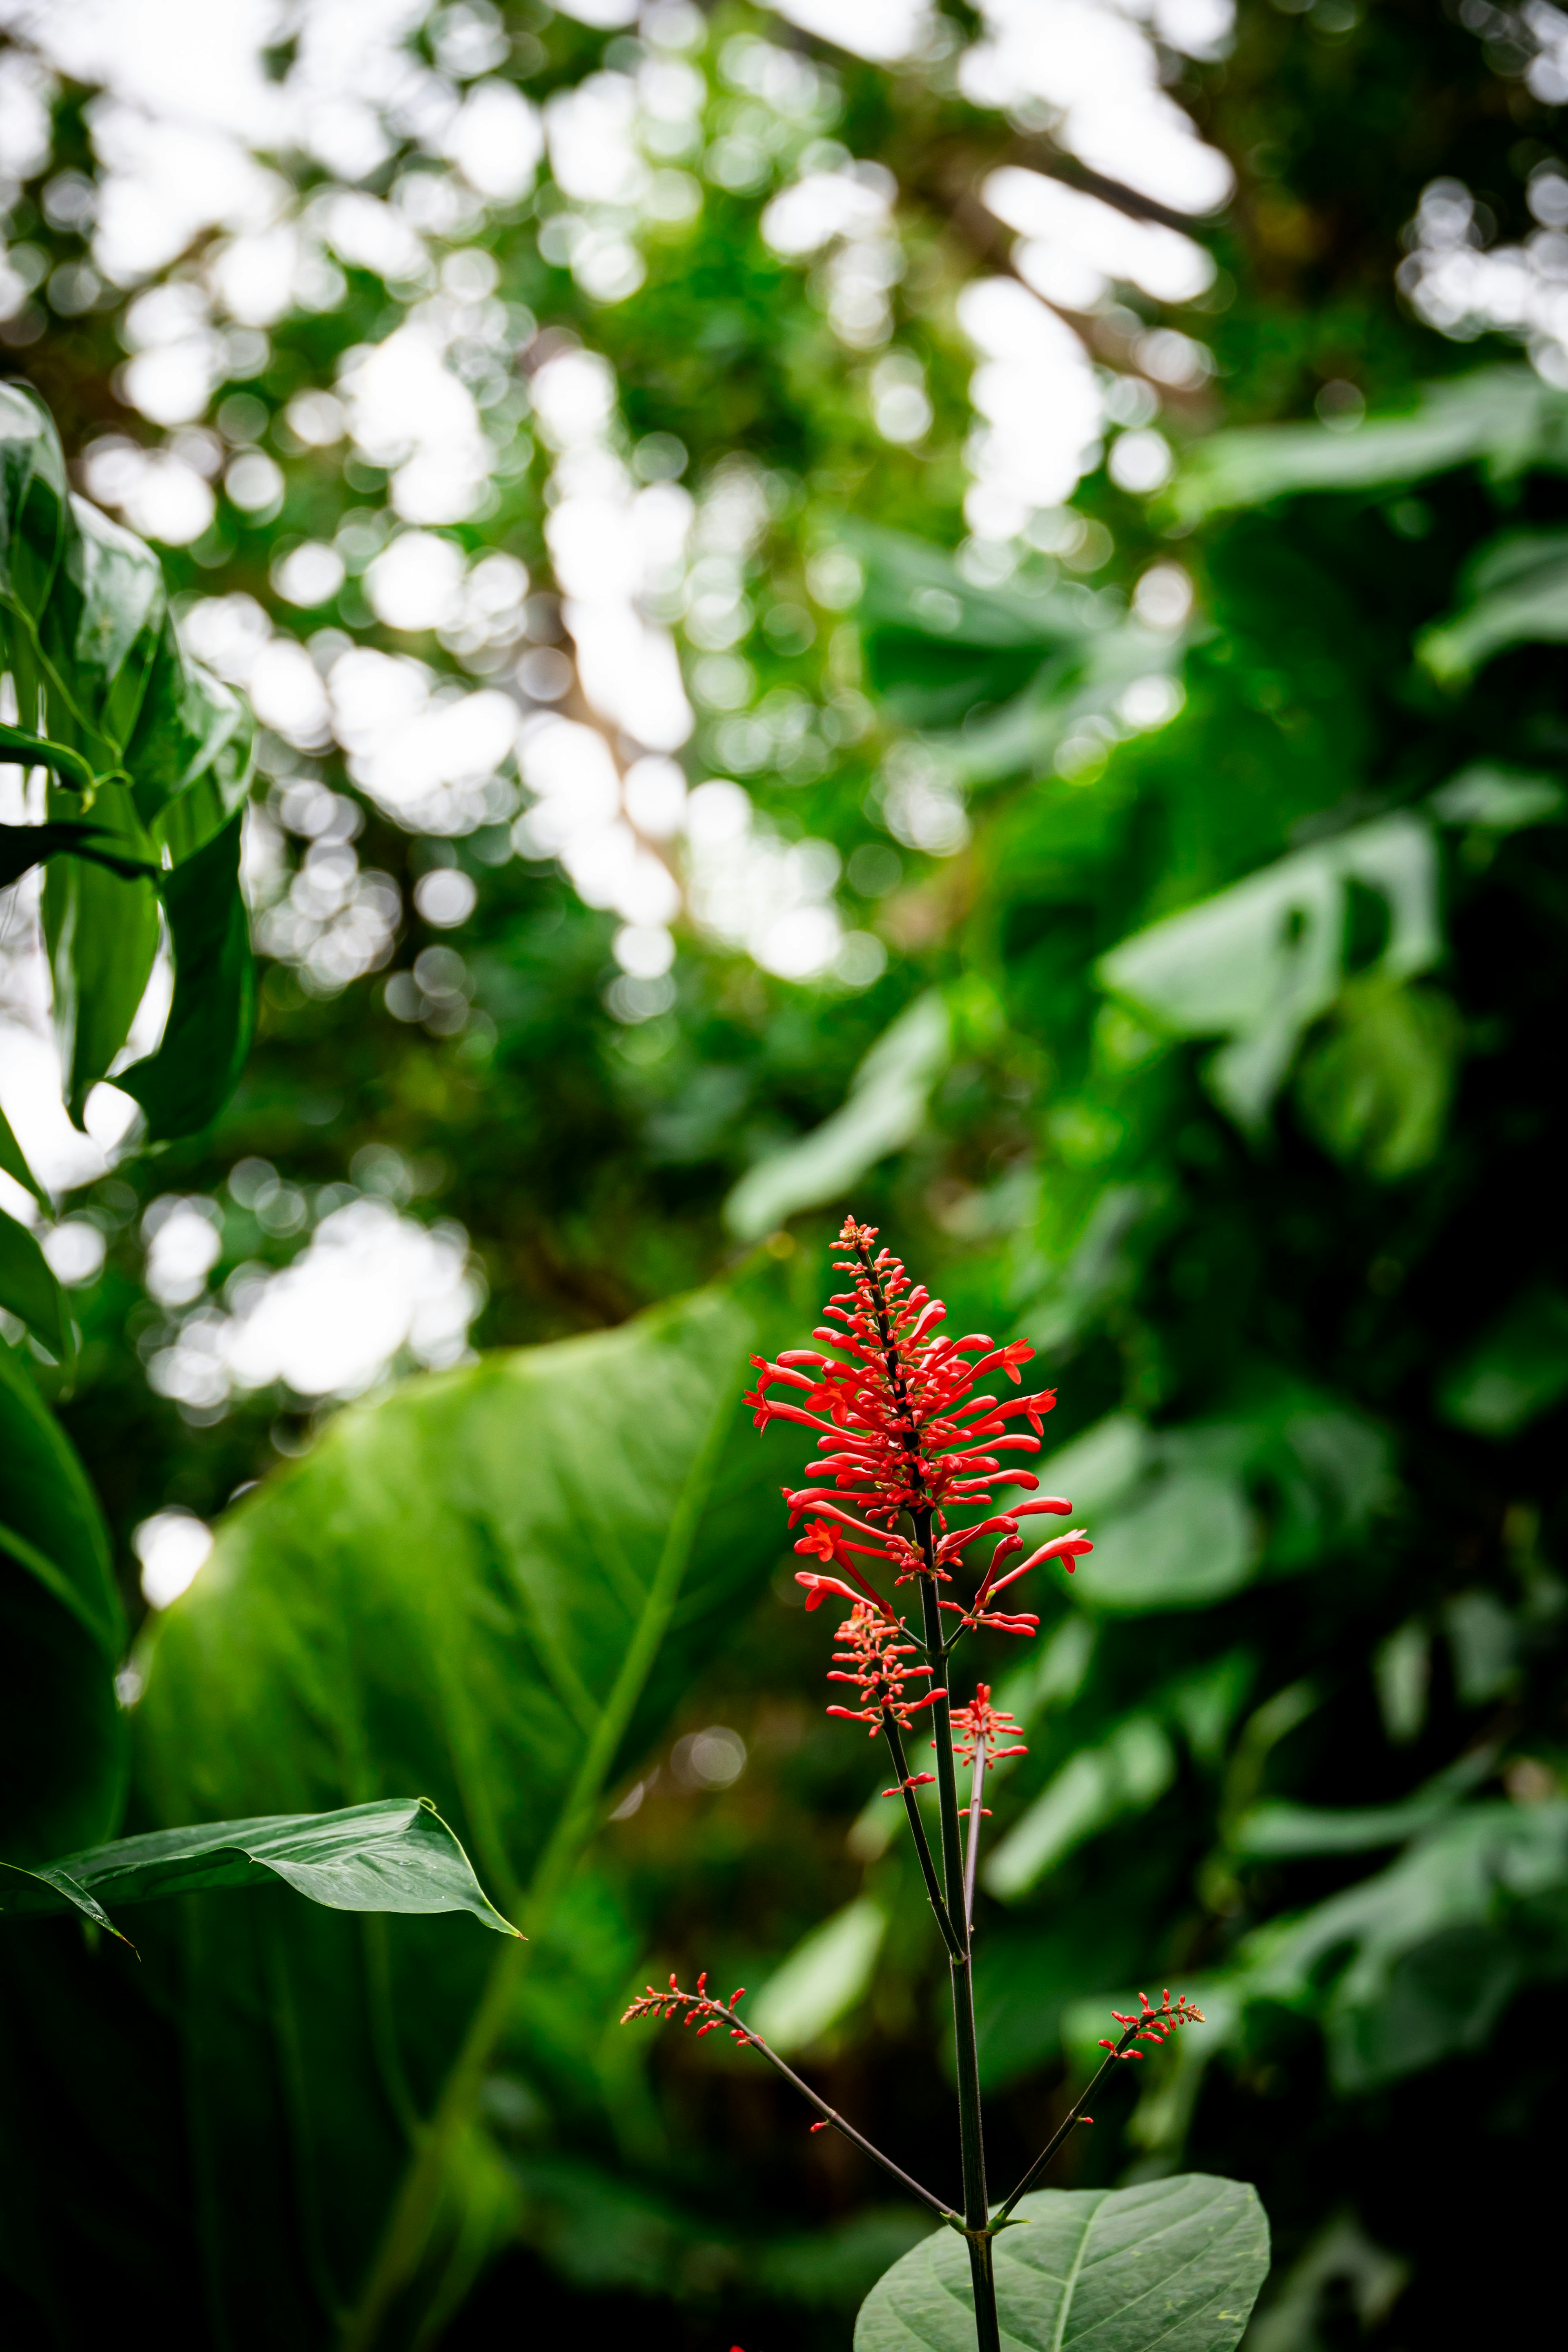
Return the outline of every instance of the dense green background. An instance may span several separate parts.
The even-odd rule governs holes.
[[[654,2040],[613,2023],[628,1989],[669,1966],[793,1991],[805,2063],[901,2162],[943,2184],[952,2167],[940,1967],[917,1883],[879,1815],[864,1750],[821,1717],[822,1620],[795,1607],[772,1494],[799,1456],[721,1425],[721,1367],[739,1383],[743,1328],[802,1331],[849,1197],[951,1301],[958,1327],[1033,1338],[1060,1392],[1051,1444],[1097,1545],[1027,1655],[993,1660],[1033,1751],[998,1780],[992,1884],[980,1901],[978,1990],[994,2172],[1005,2185],[1047,2135],[1105,2013],[1144,1983],[1193,1990],[1205,2032],[1114,2087],[1058,2167],[1059,2186],[1224,2172],[1258,2185],[1275,2235],[1258,2351],[1492,2335],[1552,2294],[1563,2069],[1547,2021],[1568,1962],[1562,1401],[1568,1392],[1568,1268],[1563,1263],[1564,918],[1562,453],[1567,404],[1505,346],[1465,350],[1420,327],[1394,288],[1401,230],[1439,173],[1463,179],[1516,237],[1525,179],[1553,148],[1557,117],[1421,0],[1378,0],[1364,18],[1247,4],[1223,64],[1186,67],[1179,89],[1239,190],[1213,243],[1224,304],[1183,317],[1217,366],[1213,388],[1167,415],[1184,468],[1151,503],[1088,480],[1076,502],[1108,536],[1086,578],[1034,555],[994,592],[951,569],[961,530],[965,360],[952,292],[984,258],[957,192],[1047,143],[901,76],[798,43],[775,19],[717,10],[707,62],[741,29],[831,64],[835,137],[895,172],[911,254],[900,341],[927,360],[937,421],[918,455],[874,435],[862,394],[798,271],[755,232],[765,191],[710,190],[699,223],[655,250],[646,289],[604,310],[540,257],[528,208],[483,230],[503,291],[615,362],[629,435],[674,434],[699,484],[737,450],[771,470],[773,521],[752,563],[758,607],[799,601],[807,551],[851,537],[868,590],[815,644],[744,646],[763,691],[857,692],[859,734],[809,781],[750,779],[786,832],[888,848],[871,784],[911,727],[973,779],[958,856],[900,851],[896,886],[854,911],[890,949],[887,971],[858,993],[773,979],[684,933],[672,1010],[637,1025],[606,1010],[613,919],[586,910],[555,868],[428,844],[366,808],[360,859],[405,883],[454,856],[479,889],[460,929],[433,934],[409,908],[395,961],[458,949],[480,1019],[458,1034],[395,1021],[381,973],[310,998],[281,963],[264,967],[258,1041],[233,1103],[210,1133],[127,1164],[86,1197],[112,1239],[102,1278],[74,1297],[81,1369],[59,1401],[110,1522],[127,1607],[140,1616],[130,1532],[151,1511],[267,1481],[154,1639],[130,1825],[418,1792],[458,1824],[495,1899],[534,1904],[526,1966],[485,1952],[464,1921],[350,1927],[270,1894],[196,1898],[147,1933],[142,1970],[63,1924],[7,1929],[6,2163],[31,2217],[5,2254],[18,2343],[76,2343],[132,2305],[154,2313],[169,2342],[458,2343],[526,2332],[631,2331],[656,2346],[839,2346],[869,2281],[921,2232],[833,2138],[721,2038]],[[138,1218],[174,1192],[221,1201],[225,1274],[302,1237],[270,1234],[225,1190],[228,1171],[264,1156],[290,1184],[342,1183],[367,1143],[401,1154],[412,1214],[460,1220],[481,1255],[486,1349],[568,1341],[321,1418],[268,1392],[203,1422],[152,1392],[142,1361],[168,1335],[142,1285]],[[1127,651],[1126,597],[1152,562],[1179,560],[1197,584],[1172,722],[1068,776],[1053,755]],[[318,626],[270,595],[268,555],[279,534],[326,536],[384,489],[276,436],[287,500],[256,527],[225,508],[213,538],[167,558],[174,586],[257,594],[279,626]],[[780,1158],[757,1226],[806,1202],[738,1286],[604,1340],[587,1337],[689,1288],[734,1278],[745,1250],[721,1208],[737,1180],[838,1111],[866,1052],[904,1015],[900,1148],[879,1157],[889,1057],[852,1098],[826,1198]],[[285,322],[245,388],[272,414],[400,314],[378,280],[353,271],[342,305]],[[68,452],[108,424],[121,353],[110,307],[8,354],[52,403]],[[645,1687],[623,1717],[610,1707],[618,1643],[660,1591],[659,1531],[713,1481],[696,1602],[682,1591]],[[604,37],[547,11],[508,11],[531,88],[582,76]],[[504,545],[543,578],[542,467],[505,486],[499,512],[455,535]],[[670,1768],[683,1734],[722,1724],[745,1741],[743,1776],[695,1790]],[[1542,595],[1521,614],[1476,559],[1505,533],[1524,541]],[[1134,935],[1294,859],[1242,901],[1109,961]],[[1338,436],[1310,422],[1324,383],[1352,381],[1373,413]],[[1424,632],[1479,613],[1471,662],[1423,661]],[[946,584],[957,628],[924,635],[910,583]],[[1024,696],[1011,754],[963,710]],[[55,167],[94,167],[68,89]],[[79,254],[24,194],[11,233]],[[660,1764],[638,1808],[589,1839],[612,1799]],[[1443,385],[1460,424],[1435,441],[1416,418]],[[1279,1051],[1248,1093],[1234,1076],[1270,1025]],[[325,617],[384,644],[362,603]]]

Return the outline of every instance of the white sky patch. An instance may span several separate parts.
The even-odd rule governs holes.
[[[358,450],[370,463],[394,468],[391,494],[395,511],[412,523],[454,523],[472,514],[488,487],[492,449],[483,432],[473,394],[445,365],[442,341],[426,322],[416,319],[395,330],[381,344],[350,362],[340,377],[339,388],[347,400],[350,430]]]
[[[915,54],[927,40],[935,20],[926,0],[772,0],[779,14],[804,30],[877,64],[892,64]]]
[[[196,1516],[177,1507],[157,1512],[136,1527],[132,1537],[132,1547],[141,1563],[142,1594],[152,1607],[163,1610],[190,1587],[214,1549],[213,1530]]]
[[[483,1303],[484,1288],[462,1228],[448,1222],[428,1228],[380,1201],[361,1198],[329,1212],[294,1263],[279,1273],[258,1266],[240,1267],[225,1286],[226,1311],[210,1306],[187,1318],[172,1342],[153,1354],[147,1370],[155,1391],[203,1413],[221,1409],[234,1393],[278,1385],[302,1399],[345,1399],[363,1393],[402,1361],[437,1370],[469,1360],[468,1329]]]
[[[1568,175],[1552,163],[1534,172],[1526,189],[1527,203],[1539,226],[1520,244],[1486,248],[1474,199],[1463,184],[1450,178],[1435,181],[1424,192],[1406,241],[1410,248],[1397,272],[1397,282],[1421,320],[1454,341],[1470,341],[1488,330],[1504,332],[1525,343],[1538,371],[1558,388],[1568,388]],[[1568,60],[1568,20],[1564,20],[1563,54]]]
[[[1113,282],[1127,281],[1161,302],[1184,303],[1198,298],[1215,282],[1215,265],[1205,247],[1163,224],[1139,221],[1100,199],[1024,167],[1006,166],[989,174],[981,191],[989,210],[1026,239],[1016,257],[1021,272],[1042,296],[1085,311],[1104,299]]]
[[[1100,456],[1103,407],[1100,385],[1079,337],[1057,314],[1014,279],[974,280],[959,295],[958,319],[984,362],[971,381],[971,397],[983,423],[973,435],[968,455],[975,478],[965,503],[970,526],[979,538],[1007,538],[1022,529],[1034,510],[1063,504]]]
[[[986,37],[960,61],[960,83],[977,105],[1015,110],[1043,108],[1056,139],[1089,167],[1184,214],[1205,215],[1226,203],[1235,179],[1226,157],[1203,142],[1184,110],[1161,88],[1157,53],[1143,26],[1150,18],[1166,45],[1200,56],[1215,55],[1227,38],[1233,12],[1229,0],[1128,0],[1124,7],[1110,0],[982,0]]]

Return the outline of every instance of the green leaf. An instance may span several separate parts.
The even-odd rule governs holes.
[[[1568,533],[1557,530],[1509,533],[1490,544],[1468,569],[1462,583],[1460,606],[1449,618],[1431,625],[1417,639],[1417,656],[1429,672],[1445,684],[1461,684],[1500,652],[1523,643],[1562,643],[1568,639]]]
[[[1193,1037],[1222,1035],[1229,1041],[1210,1065],[1209,1080],[1223,1107],[1244,1130],[1258,1131],[1307,1028],[1334,1003],[1343,982],[1349,887],[1353,882],[1379,894],[1387,908],[1387,945],[1365,978],[1393,982],[1427,970],[1441,950],[1436,908],[1436,858],[1431,832],[1418,819],[1402,813],[1363,825],[1279,861],[1231,888],[1126,940],[1099,961],[1100,984],[1172,1034]]]
[[[1076,1572],[1081,1605],[1099,1612],[1133,1613],[1205,1607],[1244,1587],[1251,1579],[1259,1556],[1258,1532],[1243,1490],[1235,1478],[1204,1468],[1176,1469],[1095,1534],[1095,1550]]]
[[[1305,1055],[1297,1081],[1297,1098],[1308,1130],[1331,1157],[1384,1182],[1397,1181],[1430,1164],[1441,1147],[1453,1094],[1462,1024],[1451,998],[1436,991],[1373,981],[1350,982],[1343,991],[1327,1033]]]
[[[110,1833],[118,1820],[125,1777],[125,1727],[111,1679],[124,1650],[125,1628],[101,1516],[79,1462],[15,1349],[0,1346],[0,1647],[12,1664],[5,1707],[0,1708],[0,1853],[16,1861],[33,1864]]]
[[[1495,367],[1424,388],[1412,415],[1368,419],[1350,434],[1314,425],[1261,427],[1215,434],[1198,445],[1169,494],[1168,503],[1179,520],[1194,521],[1219,511],[1309,492],[1358,489],[1413,481],[1468,463],[1482,462],[1494,479],[1508,478],[1533,462],[1568,468],[1568,400],[1524,366]]]
[[[503,1936],[517,1933],[487,1899],[459,1843],[429,1800],[384,1801],[328,1813],[202,1824],[136,1836],[68,1855],[31,1872],[0,1863],[0,1914],[26,1918],[77,1908],[101,1925],[111,1926],[104,1905],[128,1906],[177,1895],[282,1881],[316,1904],[339,1911],[422,1915],[464,1910]]]
[[[26,1190],[47,1214],[52,1207],[50,1198],[33,1173],[5,1113],[0,1107],[0,1170]]]
[[[120,835],[102,825],[62,819],[36,826],[0,825],[0,887],[5,887],[35,866],[67,853],[80,860],[91,861],[125,878],[155,874],[154,861],[126,853]]]
[[[383,2326],[436,2307],[448,2263],[472,2267],[516,2224],[516,2196],[479,2105],[552,1917],[612,1801],[612,1785],[662,1730],[697,1669],[766,1583],[784,1544],[775,1504],[782,1463],[742,1409],[750,1358],[799,1327],[801,1306],[783,1311],[776,1265],[763,1275],[679,1302],[615,1331],[488,1360],[342,1413],[307,1457],[249,1497],[228,1519],[200,1577],[160,1619],[135,1724],[142,1818],[155,1823],[336,1809],[412,1786],[428,1790],[503,1912],[537,1940],[489,1949],[423,1921],[354,1921],[261,1895],[244,1906],[189,1905],[152,1916],[142,1944],[148,1984],[174,1988],[208,2190],[199,2218],[207,2274],[226,2336],[237,2347],[370,2344]]]
[[[89,762],[79,752],[26,730],[0,722],[0,752],[17,755],[23,767],[44,766],[78,792],[91,793],[99,781]]]
[[[242,816],[236,814],[222,832],[160,879],[174,961],[174,992],[164,1036],[156,1053],[116,1076],[115,1084],[143,1106],[150,1140],[163,1140],[196,1132],[218,1116],[239,1077],[255,1026],[255,982],[247,910],[238,887]]]
[[[1493,762],[1477,762],[1465,769],[1432,795],[1431,807],[1446,824],[1473,826],[1483,832],[1503,834],[1561,818],[1568,801],[1561,783],[1545,774],[1506,769]]]
[[[1476,1346],[1441,1381],[1438,1402],[1446,1420],[1479,1435],[1496,1439],[1510,1438],[1545,1413],[1568,1392],[1568,1299],[1557,1287],[1542,1283],[1520,1295]]]
[[[64,1362],[73,1352],[74,1344],[68,1308],[62,1290],[34,1235],[8,1214],[0,1210],[0,1306],[21,1318],[41,1339],[58,1360]]]
[[[1237,2343],[1269,2266],[1268,2225],[1255,2189],[1245,2184],[1194,2173],[1116,2190],[1040,2191],[1020,2200],[1012,2227],[994,2241],[996,2291],[1003,2343],[1031,2352],[1070,2352],[1079,2346],[1114,2352],[1226,2352]],[[975,2328],[967,2247],[960,2236],[945,2227],[925,2240],[884,2275],[862,2306],[855,2330],[855,2352],[973,2352]]]
[[[857,2004],[868,1989],[889,1924],[885,1907],[870,1896],[858,1897],[809,1934],[759,1990],[752,2009],[752,2023],[773,2047],[786,2055],[814,2043]]]
[[[151,881],[139,877],[122,877],[97,864],[69,856],[54,859],[46,875],[42,909],[54,980],[54,1016],[68,1105],[79,1126],[89,1089],[106,1074],[124,1045],[152,973],[159,938],[158,896]]]
[[[1322,2021],[1336,2087],[1352,2095],[1485,2045],[1507,2005],[1525,1985],[1556,1979],[1568,1965],[1568,1802],[1559,1800],[1530,1805],[1492,1802],[1466,1808],[1422,1837],[1393,1866],[1297,1917],[1259,1929],[1243,1948],[1227,1989],[1247,2000],[1281,2002]]]
[[[981,1872],[985,1887],[1001,1900],[1011,1901],[1028,1892],[1065,1856],[1121,1818],[1146,1811],[1171,1786],[1176,1773],[1176,1755],[1167,1733],[1153,1717],[1141,1714],[1126,1719],[1102,1746],[1077,1750],[999,1843]]]
[[[734,1187],[724,1207],[730,1229],[744,1239],[758,1239],[800,1210],[841,1201],[879,1160],[910,1142],[925,1123],[931,1093],[948,1066],[952,1048],[952,1024],[943,992],[932,990],[916,999],[873,1045],[856,1072],[846,1104],[816,1130],[753,1167]]]

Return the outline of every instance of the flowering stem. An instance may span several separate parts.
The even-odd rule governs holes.
[[[896,1719],[889,1708],[883,1707],[882,1725],[904,1801],[910,1827],[934,1916],[952,1960],[961,1965],[966,1960],[966,1946],[954,1927],[947,1908],[920,1811]]]
[[[1135,2023],[1125,2030],[1116,2049],[1108,2054],[1055,2134],[996,2214],[994,2227],[1002,2227],[1021,2198],[1029,2190],[1080,2119],[1101,2080],[1133,2041],[1138,2030]]]
[[[953,1958],[951,1966],[964,2210],[964,2233],[969,2248],[979,2352],[1000,2352],[986,2189],[971,1965],[966,1922],[963,1958]],[[963,1864],[949,1700],[944,1694],[932,1705],[942,1835],[943,1887],[950,1913],[963,1916]],[[911,1514],[925,1568],[919,1578],[927,1649],[933,1654],[944,1646],[940,1614],[931,1509]]]
[[[985,1742],[984,1731],[977,1731],[974,1741],[973,1772],[965,1855],[964,1893],[964,1914],[966,1933],[972,1936],[985,1759]]]
[[[949,2207],[882,2153],[836,2110],[826,2104],[757,2033],[736,2018],[734,2021],[746,2043],[762,2053],[818,2112],[824,2122],[837,2130],[943,2220],[950,2222],[957,2218]]]

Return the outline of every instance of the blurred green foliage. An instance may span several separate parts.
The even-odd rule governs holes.
[[[1153,500],[1084,485],[1058,551],[989,579],[961,551],[965,362],[952,304],[981,252],[962,198],[994,162],[1060,164],[1042,132],[804,43],[828,92],[819,117],[780,136],[774,173],[828,131],[896,176],[909,266],[896,298],[935,413],[918,447],[878,433],[806,275],[762,242],[756,190],[709,185],[693,220],[649,238],[641,291],[594,304],[540,248],[543,197],[489,216],[499,295],[614,362],[627,449],[675,436],[700,496],[740,458],[765,517],[745,568],[739,734],[708,708],[689,755],[692,774],[742,771],[780,838],[834,846],[847,904],[889,960],[858,988],[774,977],[684,930],[673,1002],[636,1022],[615,1012],[614,923],[494,824],[453,840],[396,827],[336,756],[263,740],[268,795],[287,877],[308,855],[277,780],[304,775],[353,804],[358,857],[406,891],[444,868],[475,885],[466,920],[435,927],[409,906],[391,964],[331,992],[264,958],[258,1038],[237,1096],[195,1140],[126,1162],[77,1204],[109,1241],[102,1273],[71,1294],[82,1331],[60,1414],[101,1496],[134,1616],[131,1530],[173,1504],[215,1518],[253,1480],[195,1589],[132,1652],[131,1824],[355,1801],[414,1786],[457,1826],[504,1910],[561,1825],[563,1791],[695,1441],[665,1433],[742,1354],[731,1276],[760,1237],[802,1334],[825,1284],[825,1236],[851,1202],[950,1302],[958,1327],[1033,1338],[1059,1390],[1046,1482],[1070,1495],[1098,1549],[1045,1602],[1029,1652],[996,1643],[986,1668],[1032,1752],[995,1776],[976,1967],[995,2175],[1030,2160],[1085,2074],[1111,2000],[1178,1979],[1210,2017],[1063,2154],[1069,2187],[1211,2171],[1255,2183],[1272,2218],[1268,2350],[1401,2347],[1496,2330],[1498,2249],[1523,2305],[1548,2293],[1562,2060],[1538,2029],[1568,1961],[1568,1723],[1563,1717],[1568,1289],[1559,1208],[1567,911],[1560,642],[1568,399],[1497,346],[1469,355],[1415,324],[1392,283],[1422,186],[1449,173],[1514,233],[1554,114],[1421,0],[1307,14],[1244,5],[1231,55],[1182,69],[1180,94],[1232,159],[1239,192],[1208,236],[1224,275],[1187,325],[1212,348],[1213,385],[1171,395],[1184,463]],[[127,2279],[172,2344],[475,2342],[496,2326],[634,2330],[655,2345],[845,2343],[872,2279],[922,2232],[721,2038],[658,2047],[614,2023],[650,1974],[707,1967],[795,2003],[800,2063],[917,2172],[949,2136],[939,1955],[915,1873],[850,1735],[821,1720],[822,1621],[796,1607],[770,1496],[799,1466],[778,1436],[729,1438],[700,1608],[675,1620],[658,1694],[599,1757],[521,1962],[370,1922],[194,1898],[150,1937],[142,1976],[72,1926],[8,1929],[5,2124],[21,2216],[7,2252],[16,2342],[75,2344]],[[458,1220],[489,1286],[479,1344],[504,1351],[331,1421],[329,1407],[278,1384],[216,1402],[160,1394],[145,1377],[226,1285],[289,1264],[354,1189],[414,1220]],[[228,502],[167,568],[178,589],[246,594],[305,637],[325,629],[461,672],[436,636],[378,625],[352,567],[335,599],[302,615],[272,585],[285,541],[376,536],[385,471],[290,436],[286,407],[351,348],[390,332],[405,298],[351,266],[342,302],[272,330],[261,373],[226,396],[236,446],[267,443],[283,476],[282,505],[260,517]],[[109,306],[14,354],[61,417],[68,448],[125,415]],[[493,511],[447,535],[470,551],[500,547],[549,579],[544,461],[518,402]],[[222,1235],[195,1297],[149,1296],[143,1213],[195,1198]],[[605,37],[544,10],[508,13],[535,95],[579,78]],[[549,1420],[594,1362],[645,1351],[648,1424]],[[964,813],[948,855],[893,833],[888,793],[933,777]],[[726,4],[701,61],[710,131],[745,101],[720,64],[725,41],[778,22]],[[1306,421],[1323,385],[1350,380],[1374,413],[1356,432]],[[56,165],[93,170],[83,92],[65,91]],[[52,265],[80,257],[27,190],[12,215]],[[694,1769],[691,1741],[713,1726],[744,1743],[726,1784]],[[1190,618],[1151,619],[1138,583],[1176,571],[1193,592]],[[1121,716],[1130,686],[1180,682],[1146,707],[1163,724]],[[434,992],[416,974],[432,950],[458,959]]]

